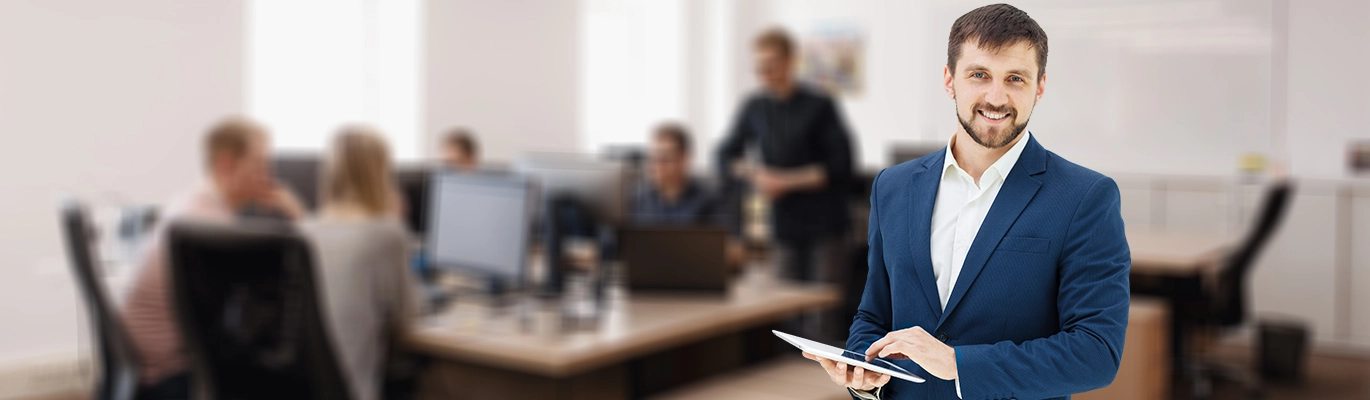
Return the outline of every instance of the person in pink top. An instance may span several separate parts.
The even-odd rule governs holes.
[[[167,206],[152,238],[139,256],[130,285],[122,303],[121,314],[139,358],[142,373],[139,399],[188,398],[189,387],[182,351],[182,343],[174,318],[164,233],[168,222],[180,219],[201,219],[228,222],[245,213],[274,215],[295,220],[305,213],[297,198],[272,179],[269,160],[269,134],[263,126],[247,119],[231,117],[211,127],[204,139],[205,181],[179,196]]]

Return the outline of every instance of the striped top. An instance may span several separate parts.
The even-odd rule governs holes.
[[[123,297],[121,315],[140,360],[143,386],[153,384],[184,371],[185,367],[181,341],[175,320],[170,288],[165,231],[170,221],[189,218],[228,222],[233,218],[233,213],[213,186],[206,183],[179,196],[169,205],[149,241],[141,251],[129,286]]]

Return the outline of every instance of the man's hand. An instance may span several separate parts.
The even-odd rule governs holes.
[[[730,171],[732,177],[742,179],[750,179],[758,168],[758,166],[751,162],[741,159],[734,160],[730,166]]]
[[[754,184],[757,189],[766,199],[774,201],[792,192],[797,192],[821,190],[827,186],[826,172],[821,165],[814,164],[806,166],[784,169],[764,167],[755,171],[752,178]]]
[[[273,182],[268,190],[262,193],[257,200],[259,205],[277,210],[292,220],[297,220],[305,216],[306,211],[302,203],[293,192],[283,185]]]
[[[764,168],[759,170],[754,174],[753,183],[760,194],[766,199],[772,201],[776,200],[785,195],[790,189],[791,184],[789,179],[781,173],[768,168]]]
[[[856,390],[869,392],[888,383],[890,379],[889,375],[864,370],[860,367],[850,367],[845,363],[834,361],[805,352],[804,357],[818,362],[826,371],[834,383]]]
[[[931,335],[920,327],[914,327],[888,333],[885,337],[873,343],[866,352],[867,358],[884,357],[899,359],[908,359],[916,363],[929,373],[943,380],[953,380],[958,378],[955,350]]]

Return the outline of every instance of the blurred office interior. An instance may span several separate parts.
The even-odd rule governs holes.
[[[389,145],[406,225],[414,233],[413,266],[422,312],[397,351],[414,357],[402,396],[420,398],[845,399],[848,393],[771,332],[822,323],[845,333],[862,291],[871,180],[881,169],[943,149],[958,126],[942,85],[947,32],[955,18],[989,2],[960,0],[517,0],[222,0],[0,0],[0,222],[0,399],[70,399],[100,396],[112,374],[88,282],[102,287],[115,309],[165,201],[204,178],[203,132],[225,116],[240,115],[259,121],[271,132],[274,175],[313,208],[330,141],[339,126],[359,122],[375,127]],[[1359,70],[1370,63],[1368,0],[1020,0],[1012,3],[1041,23],[1051,40],[1046,91],[1028,129],[1048,150],[1116,179],[1133,259],[1131,316],[1122,364],[1113,385],[1075,398],[1370,398],[1370,135],[1354,117],[1370,106],[1370,83]],[[687,227],[633,224],[628,203],[651,173],[656,129],[669,121],[685,128],[692,141],[688,175],[720,189],[716,155],[745,97],[757,90],[752,48],[755,35],[780,26],[797,38],[800,78],[830,93],[844,114],[853,157],[847,209],[851,219],[838,285],[778,279],[767,204],[745,186],[720,192],[719,220]],[[480,172],[461,175],[438,167],[454,128],[462,128],[479,144]],[[61,217],[64,204],[88,219],[94,252],[84,281],[70,251],[71,227]]]

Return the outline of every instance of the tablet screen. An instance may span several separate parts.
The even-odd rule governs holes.
[[[912,375],[912,373],[891,362],[886,358],[874,358],[868,361],[866,359],[864,354],[855,352],[848,350],[842,350],[842,355],[846,358],[860,362],[865,362],[884,368],[892,370],[896,372]]]
[[[850,360],[852,365],[868,365],[885,369],[896,374],[902,374],[908,377],[900,379],[905,379],[920,383],[924,381],[923,379],[885,358],[876,358],[866,361],[865,354],[839,348],[803,338],[776,331],[773,331],[777,336],[803,350],[807,348],[810,352],[825,358],[831,358],[837,356]]]

